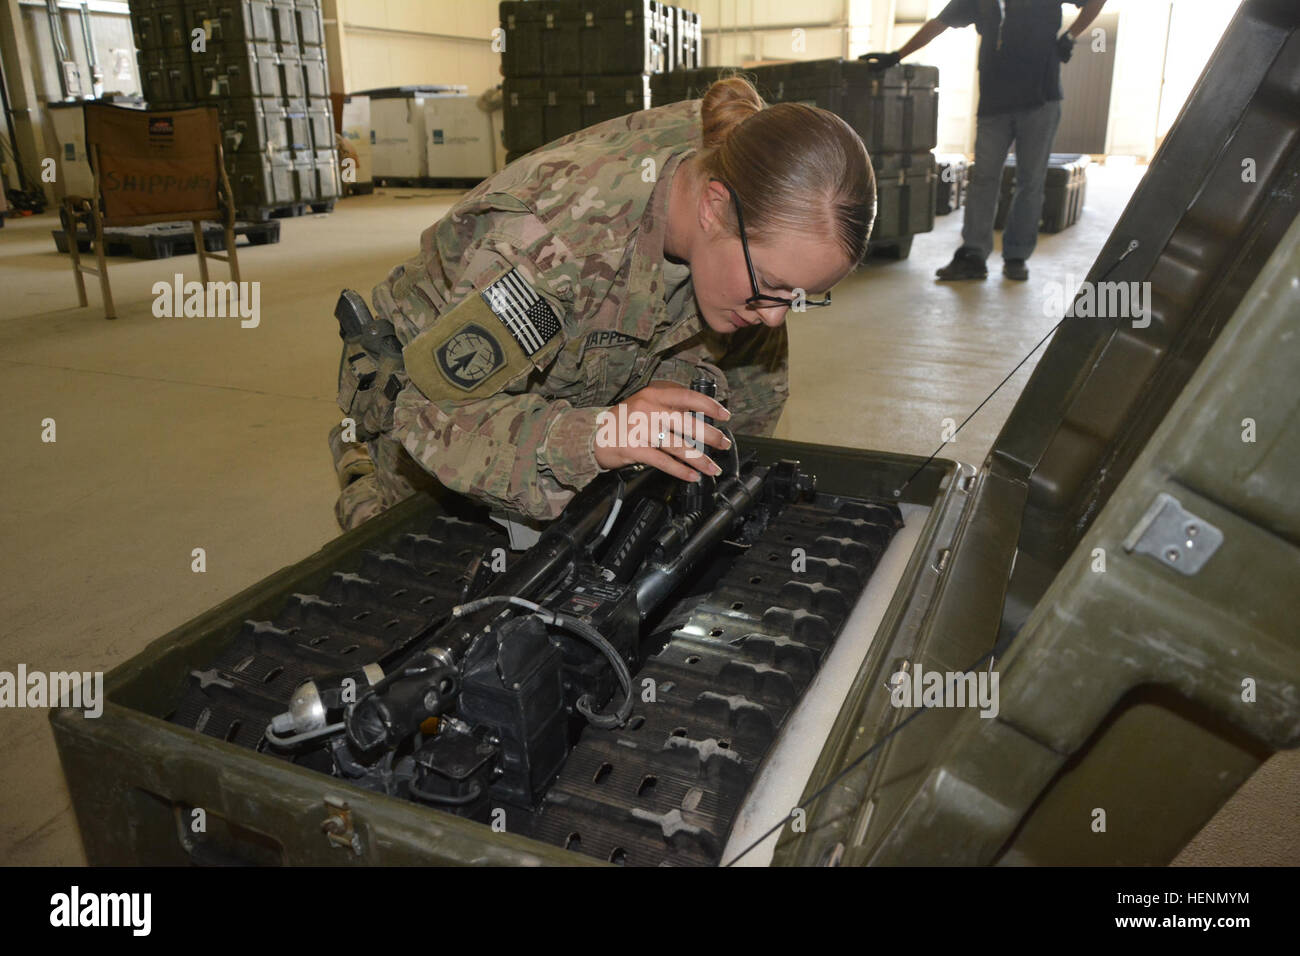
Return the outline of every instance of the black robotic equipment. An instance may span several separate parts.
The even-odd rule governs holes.
[[[688,483],[641,465],[603,474],[579,493],[533,547],[510,558],[503,573],[492,573],[488,554],[503,542],[491,526],[449,519],[428,536],[409,535],[391,552],[369,553],[365,568],[334,574],[323,596],[295,595],[291,626],[258,622],[191,685],[172,719],[195,728],[248,725],[265,727],[262,736],[242,735],[246,745],[364,787],[487,823],[504,812],[511,830],[622,862],[716,863],[736,809],[774,737],[819,665],[900,520],[897,507],[815,495],[815,480],[791,460],[765,465],[740,454],[734,442],[718,477]],[[408,607],[416,595],[425,623],[400,628],[401,613],[388,622],[397,638],[367,643],[365,666],[329,669],[310,652],[371,612],[350,613],[363,589],[376,582]],[[278,673],[287,648],[299,679],[279,712],[244,693],[243,678]],[[451,592],[421,555],[446,556],[445,541],[470,558]],[[601,787],[614,767],[636,787]],[[691,388],[713,395],[713,381],[701,374]]]

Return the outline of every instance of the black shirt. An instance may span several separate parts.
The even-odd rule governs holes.
[[[1067,2],[1081,8],[1087,0],[951,0],[937,17],[951,28],[974,24],[981,38],[978,62],[980,94],[978,115],[983,116],[1035,108],[1049,101],[1062,99],[1060,83],[1060,60],[1056,45],[1062,22],[1061,6]]]

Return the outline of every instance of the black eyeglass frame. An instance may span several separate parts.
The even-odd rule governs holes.
[[[794,300],[762,294],[759,290],[756,275],[747,241],[739,199],[733,188],[723,180],[716,179],[730,194],[736,214],[739,234],[754,295],[746,300],[746,306],[752,308],[768,308],[780,305],[789,308],[795,308],[796,304]],[[804,299],[802,307],[823,307],[831,305],[831,295],[829,291],[821,300]],[[765,305],[755,305],[755,303],[768,303]]]

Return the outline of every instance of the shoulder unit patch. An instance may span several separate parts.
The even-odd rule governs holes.
[[[467,391],[472,389],[491,375],[505,364],[505,358],[502,348],[491,333],[476,323],[469,323],[456,333],[436,350],[436,358],[443,373],[450,382]]]

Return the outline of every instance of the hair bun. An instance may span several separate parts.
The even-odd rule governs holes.
[[[749,81],[738,73],[718,79],[704,93],[701,113],[704,149],[712,149],[722,145],[734,129],[750,117],[763,110],[766,105]]]

